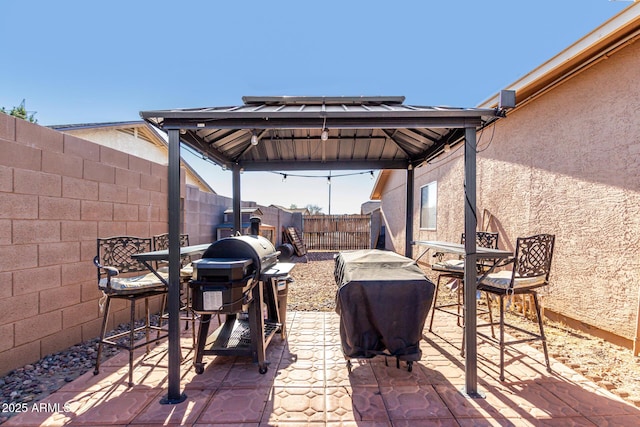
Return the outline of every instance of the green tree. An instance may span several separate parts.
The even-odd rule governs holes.
[[[34,117],[36,113],[34,112],[30,114],[26,109],[24,98],[19,106],[15,106],[7,113],[6,109],[3,107],[0,108],[0,112],[28,121],[32,123],[37,123],[37,119]]]
[[[322,214],[322,207],[320,207],[316,205],[309,204],[305,206],[309,211],[311,215],[317,215]]]

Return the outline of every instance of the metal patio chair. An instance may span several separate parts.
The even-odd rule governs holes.
[[[433,255],[439,260],[431,265],[433,271],[438,273],[438,277],[436,285],[430,322],[428,331],[432,332],[434,317],[437,310],[457,317],[457,326],[463,326],[464,316],[463,312],[464,300],[463,286],[465,261],[462,257],[444,260],[442,253],[437,253]],[[450,283],[455,286],[456,296],[456,301],[451,303],[438,304],[438,295],[441,279],[448,279]],[[499,234],[495,232],[488,232],[480,231],[476,233],[476,245],[482,247],[497,249]],[[478,259],[477,264],[478,274],[483,274],[495,264],[495,260]],[[487,310],[482,310],[478,313],[488,314],[491,323],[493,323],[490,299],[487,297]],[[465,236],[463,232],[460,243],[465,244]],[[464,356],[464,344],[461,351]],[[492,328],[492,335],[495,335]]]
[[[186,313],[179,318],[185,321],[185,330],[189,330],[189,323],[191,323],[192,329],[192,342],[194,347],[196,342],[195,329],[195,323],[197,319],[196,315],[191,309],[191,292],[187,282],[192,278],[193,270],[192,261],[190,256],[181,257],[180,280],[181,287],[180,292],[180,312]],[[168,233],[165,233],[153,236],[153,240],[154,250],[169,250],[169,242]],[[189,246],[189,234],[180,234],[180,247]],[[168,262],[159,262],[157,266],[160,271],[168,272]]]
[[[97,268],[98,287],[103,293],[100,303],[103,317],[95,365],[94,374],[98,375],[100,366],[102,350],[105,344],[125,349],[129,352],[129,386],[133,386],[133,360],[134,350],[146,345],[146,352],[150,351],[149,345],[169,336],[161,327],[161,316],[156,326],[150,324],[149,298],[158,296],[162,297],[162,311],[164,311],[165,299],[168,289],[161,279],[144,265],[131,257],[132,254],[152,251],[152,239],[129,236],[97,238],[97,254],[92,261]],[[128,301],[130,306],[130,316],[127,330],[106,336],[111,304],[113,299]],[[145,322],[143,326],[136,327],[136,303],[140,300],[144,300],[145,306]],[[144,342],[136,344],[137,336],[139,332],[144,332],[146,338]],[[151,330],[156,332],[156,338],[149,337]],[[166,273],[159,273],[163,278]]]
[[[162,233],[164,234],[154,235],[153,238],[153,247],[155,251],[162,250],[169,250],[169,242],[168,233]],[[191,257],[186,256],[181,258],[181,277],[187,274],[191,275],[190,270]],[[180,234],[180,246],[182,247],[189,246],[189,234]],[[158,262],[157,268],[160,268],[168,266],[168,262]]]
[[[521,237],[517,239],[515,253],[513,258],[505,262],[505,265],[512,265],[512,269],[495,272],[490,272],[479,278],[477,289],[498,297],[500,305],[499,333],[500,361],[500,380],[504,382],[504,356],[505,346],[541,339],[548,373],[551,370],[543,324],[537,293],[538,289],[548,285],[555,240],[555,236],[548,234],[540,234],[529,237]],[[509,298],[514,295],[530,295],[534,303],[538,322],[539,332],[535,333],[505,322],[504,316],[505,310],[504,298]],[[505,342],[505,326],[529,336],[530,337]],[[488,324],[477,325],[477,327],[492,326],[496,324],[492,321]],[[491,340],[496,339],[479,332],[477,334]]]

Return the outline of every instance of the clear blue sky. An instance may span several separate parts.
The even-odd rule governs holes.
[[[405,96],[407,105],[473,107],[546,61],[631,4],[625,1],[595,0],[520,0],[311,1],[115,0],[99,2],[85,0],[59,1],[43,0],[17,1],[4,0],[0,9],[0,107],[11,108],[26,98],[26,107],[42,125],[139,120],[141,110],[239,105],[243,96],[309,95],[314,96]],[[325,178],[288,178],[286,184],[278,174],[244,173],[242,180],[242,198],[267,205],[316,204],[328,213],[328,186]],[[332,179],[331,213],[356,213],[369,196],[374,182],[365,174]],[[202,161],[193,165],[218,193],[231,196],[231,174]]]

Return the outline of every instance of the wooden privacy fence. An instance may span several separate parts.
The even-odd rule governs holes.
[[[308,250],[342,250],[369,249],[371,246],[371,215],[305,215],[303,218],[303,239]]]

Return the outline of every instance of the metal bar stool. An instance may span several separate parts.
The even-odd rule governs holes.
[[[443,253],[437,253],[433,255],[439,260],[432,264],[431,269],[438,273],[438,277],[435,290],[433,307],[428,331],[432,332],[434,317],[437,310],[457,317],[457,326],[462,327],[464,320],[463,308],[464,304],[464,295],[463,288],[465,260],[462,258],[443,260]],[[456,291],[456,302],[451,302],[438,304],[438,295],[440,288],[440,283],[442,279],[449,279],[449,282],[458,286],[451,289]],[[482,247],[497,249],[499,234],[494,232],[481,232],[476,232],[476,245]],[[478,274],[484,274],[495,262],[491,260],[480,259],[477,263]],[[487,295],[487,310],[479,310],[479,314],[487,314],[490,319],[490,323],[493,323],[491,308],[491,302]],[[461,243],[464,244],[465,240],[464,232],[461,237]],[[461,354],[464,355],[464,342],[461,349]],[[492,328],[492,335],[495,335]]]
[[[500,380],[504,382],[504,353],[506,345],[511,345],[538,340],[542,342],[547,371],[551,372],[548,352],[541,313],[537,295],[537,290],[548,285],[555,240],[555,236],[548,234],[541,234],[528,237],[517,238],[515,256],[504,264],[513,265],[511,269],[486,274],[479,278],[477,288],[485,293],[497,296],[500,302],[499,338],[498,342],[500,349]],[[504,300],[514,295],[530,295],[533,299],[537,317],[539,332],[535,333],[505,322],[505,307]],[[528,336],[527,338],[505,341],[505,328],[510,328]],[[489,337],[482,333],[478,332],[479,335],[491,340],[495,341],[495,337]],[[491,326],[495,324],[492,320],[489,324],[477,325],[477,327]]]
[[[180,313],[181,312],[180,320],[185,321],[185,330],[189,330],[189,324],[191,324],[192,336],[192,349],[195,345],[196,341],[195,333],[197,317],[191,308],[191,292],[188,283],[192,276],[193,270],[191,257],[186,256],[181,259],[180,279],[181,289],[180,291],[181,299]],[[153,240],[154,250],[167,250],[169,247],[168,233],[165,233],[153,236]],[[189,246],[189,234],[180,234],[180,246],[183,247]],[[168,267],[166,262],[158,262],[157,267],[158,270],[168,272]]]
[[[103,318],[99,340],[94,372],[97,376],[99,372],[103,345],[109,345],[129,351],[129,386],[133,386],[133,357],[135,349],[146,346],[147,354],[150,349],[149,344],[156,342],[168,336],[167,331],[161,328],[161,317],[156,325],[150,325],[150,316],[149,301],[151,297],[162,296],[162,311],[163,313],[168,289],[164,282],[141,263],[133,259],[131,255],[136,253],[147,252],[151,250],[151,238],[142,238],[130,236],[113,237],[97,239],[97,254],[92,261],[97,268],[98,287],[103,293],[100,303],[103,314]],[[106,336],[112,299],[118,299],[128,301],[130,305],[130,314],[128,327],[126,331]],[[137,300],[144,300],[145,306],[145,322],[143,326],[136,327],[136,304]],[[136,344],[137,334],[143,331],[146,338],[144,342]],[[150,331],[157,331],[155,339],[150,337]],[[126,273],[139,273],[133,277]],[[129,277],[120,277],[121,274]]]

